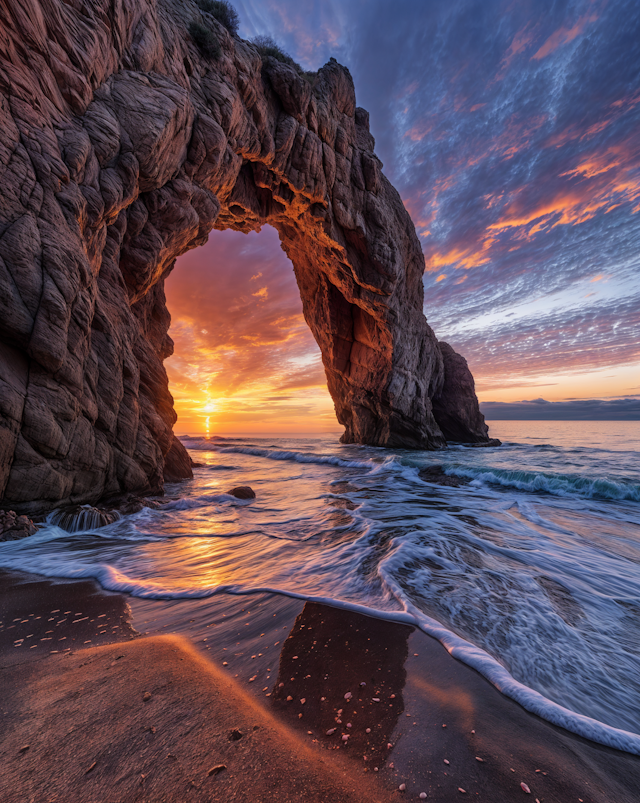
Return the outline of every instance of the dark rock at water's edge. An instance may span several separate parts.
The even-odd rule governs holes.
[[[236,486],[227,493],[239,499],[252,499],[256,498],[256,495],[252,488],[248,486]]]
[[[55,525],[68,532],[73,533],[96,529],[110,524],[120,519],[121,515],[118,511],[95,508],[89,505],[76,505],[55,509],[48,519],[49,523]]]
[[[19,515],[14,511],[6,511],[0,510],[0,542],[18,540],[37,533],[37,527],[31,519],[24,515]]]
[[[418,474],[421,479],[427,482],[433,483],[448,487],[458,487],[469,484],[469,480],[452,476],[446,474],[442,465],[431,465],[421,469]]]
[[[466,363],[436,339],[422,312],[424,259],[413,224],[399,196],[383,174],[365,110],[357,107],[350,72],[332,59],[313,76],[305,75],[235,36],[190,0],[126,0],[116,3],[69,3],[62,0],[20,0],[0,6],[0,499],[5,507],[32,515],[62,504],[81,504],[122,493],[160,494],[166,482],[193,476],[189,457],[171,430],[176,419],[163,362],[173,351],[163,285],[179,254],[204,243],[212,228],[249,232],[273,224],[295,269],[305,317],[320,348],[338,419],[345,427],[343,441],[393,447],[431,449],[443,447],[448,437],[465,443],[488,439]],[[189,33],[195,20],[218,44],[204,56]]]

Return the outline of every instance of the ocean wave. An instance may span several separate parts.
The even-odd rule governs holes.
[[[574,496],[615,501],[640,501],[640,485],[629,482],[604,478],[594,478],[571,474],[557,474],[480,467],[449,466],[444,469],[446,474],[471,480],[475,485],[494,484],[529,492],[542,492],[557,496]]]
[[[332,465],[337,467],[370,469],[379,467],[382,463],[392,461],[393,457],[383,461],[370,459],[362,461],[344,459],[331,455],[326,455],[266,448],[243,446],[226,446],[222,447],[214,447],[217,453],[236,453],[267,458],[273,460],[292,461],[304,464],[311,464]]]
[[[230,494],[223,493],[217,494],[206,494],[189,497],[182,497],[162,505],[160,509],[166,511],[183,511],[211,505],[240,506],[246,506],[255,500],[251,499],[240,499]]]
[[[218,443],[235,442],[242,439],[232,438],[224,438],[226,437],[216,435],[208,438],[203,436],[181,436],[179,439],[185,448],[196,451],[209,451],[214,449]]]

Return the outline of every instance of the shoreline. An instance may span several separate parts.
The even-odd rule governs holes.
[[[172,666],[170,672],[188,672],[192,684],[205,663],[215,675],[215,683],[229,682],[228,700],[246,713],[248,700],[281,727],[294,734],[296,742],[361,783],[373,784],[366,799],[416,799],[424,791],[428,800],[449,801],[467,793],[481,800],[509,799],[523,793],[523,782],[540,801],[635,801],[640,783],[640,758],[584,740],[529,713],[499,692],[476,671],[451,657],[438,641],[415,628],[316,603],[295,601],[274,595],[241,598],[224,595],[206,600],[169,602],[141,600],[103,591],[89,581],[60,583],[3,573],[0,581],[3,627],[12,611],[35,623],[36,610],[60,608],[55,600],[74,598],[75,613],[95,613],[72,627],[85,627],[105,612],[120,623],[115,631],[104,630],[99,639],[77,638],[70,657],[58,653],[37,659],[32,656],[42,650],[15,649],[3,630],[0,655],[7,698],[31,696],[55,673],[56,685],[79,689],[89,683],[110,689],[113,682],[101,655],[119,648],[140,671],[151,671],[158,654],[166,670],[167,661],[160,631],[180,640],[180,667]],[[27,781],[18,769],[24,758],[5,737],[1,750],[13,788]],[[19,711],[3,712],[4,727],[20,741],[32,725]],[[85,722],[101,714],[81,693],[69,717]],[[262,778],[262,769],[235,776],[239,798]],[[43,739],[56,739],[45,718],[55,714],[43,707],[39,728]],[[346,801],[353,792],[335,786],[330,795]],[[49,771],[55,774],[60,756],[53,751]],[[117,682],[107,697],[116,701],[122,692]],[[201,683],[204,695],[211,682],[209,672]],[[149,634],[141,637],[134,632],[142,630],[145,616]],[[108,787],[103,796],[91,800],[110,800]],[[308,794],[290,800],[314,800]],[[131,613],[128,631],[122,621]],[[245,798],[258,799],[255,790]]]

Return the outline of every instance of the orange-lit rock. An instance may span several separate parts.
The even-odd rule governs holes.
[[[192,2],[144,0],[71,4],[57,0],[23,0],[0,8],[0,386],[0,499],[15,510],[36,510],[57,502],[84,503],[116,492],[161,490],[164,476],[173,479],[191,475],[189,457],[171,432],[175,417],[163,361],[173,351],[162,283],[180,254],[205,242],[211,227],[247,231],[273,224],[294,266],[306,319],[320,347],[338,419],[345,427],[344,441],[401,447],[437,448],[446,444],[430,399],[443,399],[443,356],[422,312],[424,261],[411,219],[374,153],[366,111],[357,107],[350,73],[332,59],[309,82],[288,65],[261,57],[253,46],[235,37]],[[473,391],[446,409],[449,417],[458,415],[460,439],[481,440],[487,437]],[[195,18],[213,30],[222,48],[219,59],[204,59],[186,29]]]

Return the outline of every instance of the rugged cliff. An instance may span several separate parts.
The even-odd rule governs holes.
[[[257,230],[267,222],[276,228],[295,269],[306,319],[320,347],[338,419],[345,427],[344,441],[403,447],[439,448],[446,436],[476,442],[488,439],[467,367],[443,351],[446,360],[465,375],[447,384],[444,355],[423,314],[423,257],[413,224],[376,158],[366,110],[357,107],[349,71],[332,60],[314,75],[304,75],[235,36],[191,0],[0,0],[0,505],[33,512],[57,502],[84,502],[127,490],[160,490],[164,479],[190,476],[190,460],[172,432],[175,416],[163,361],[173,350],[162,284],[180,254],[205,242],[211,229]],[[219,43],[219,55],[205,56],[188,31],[194,20],[207,27]]]

